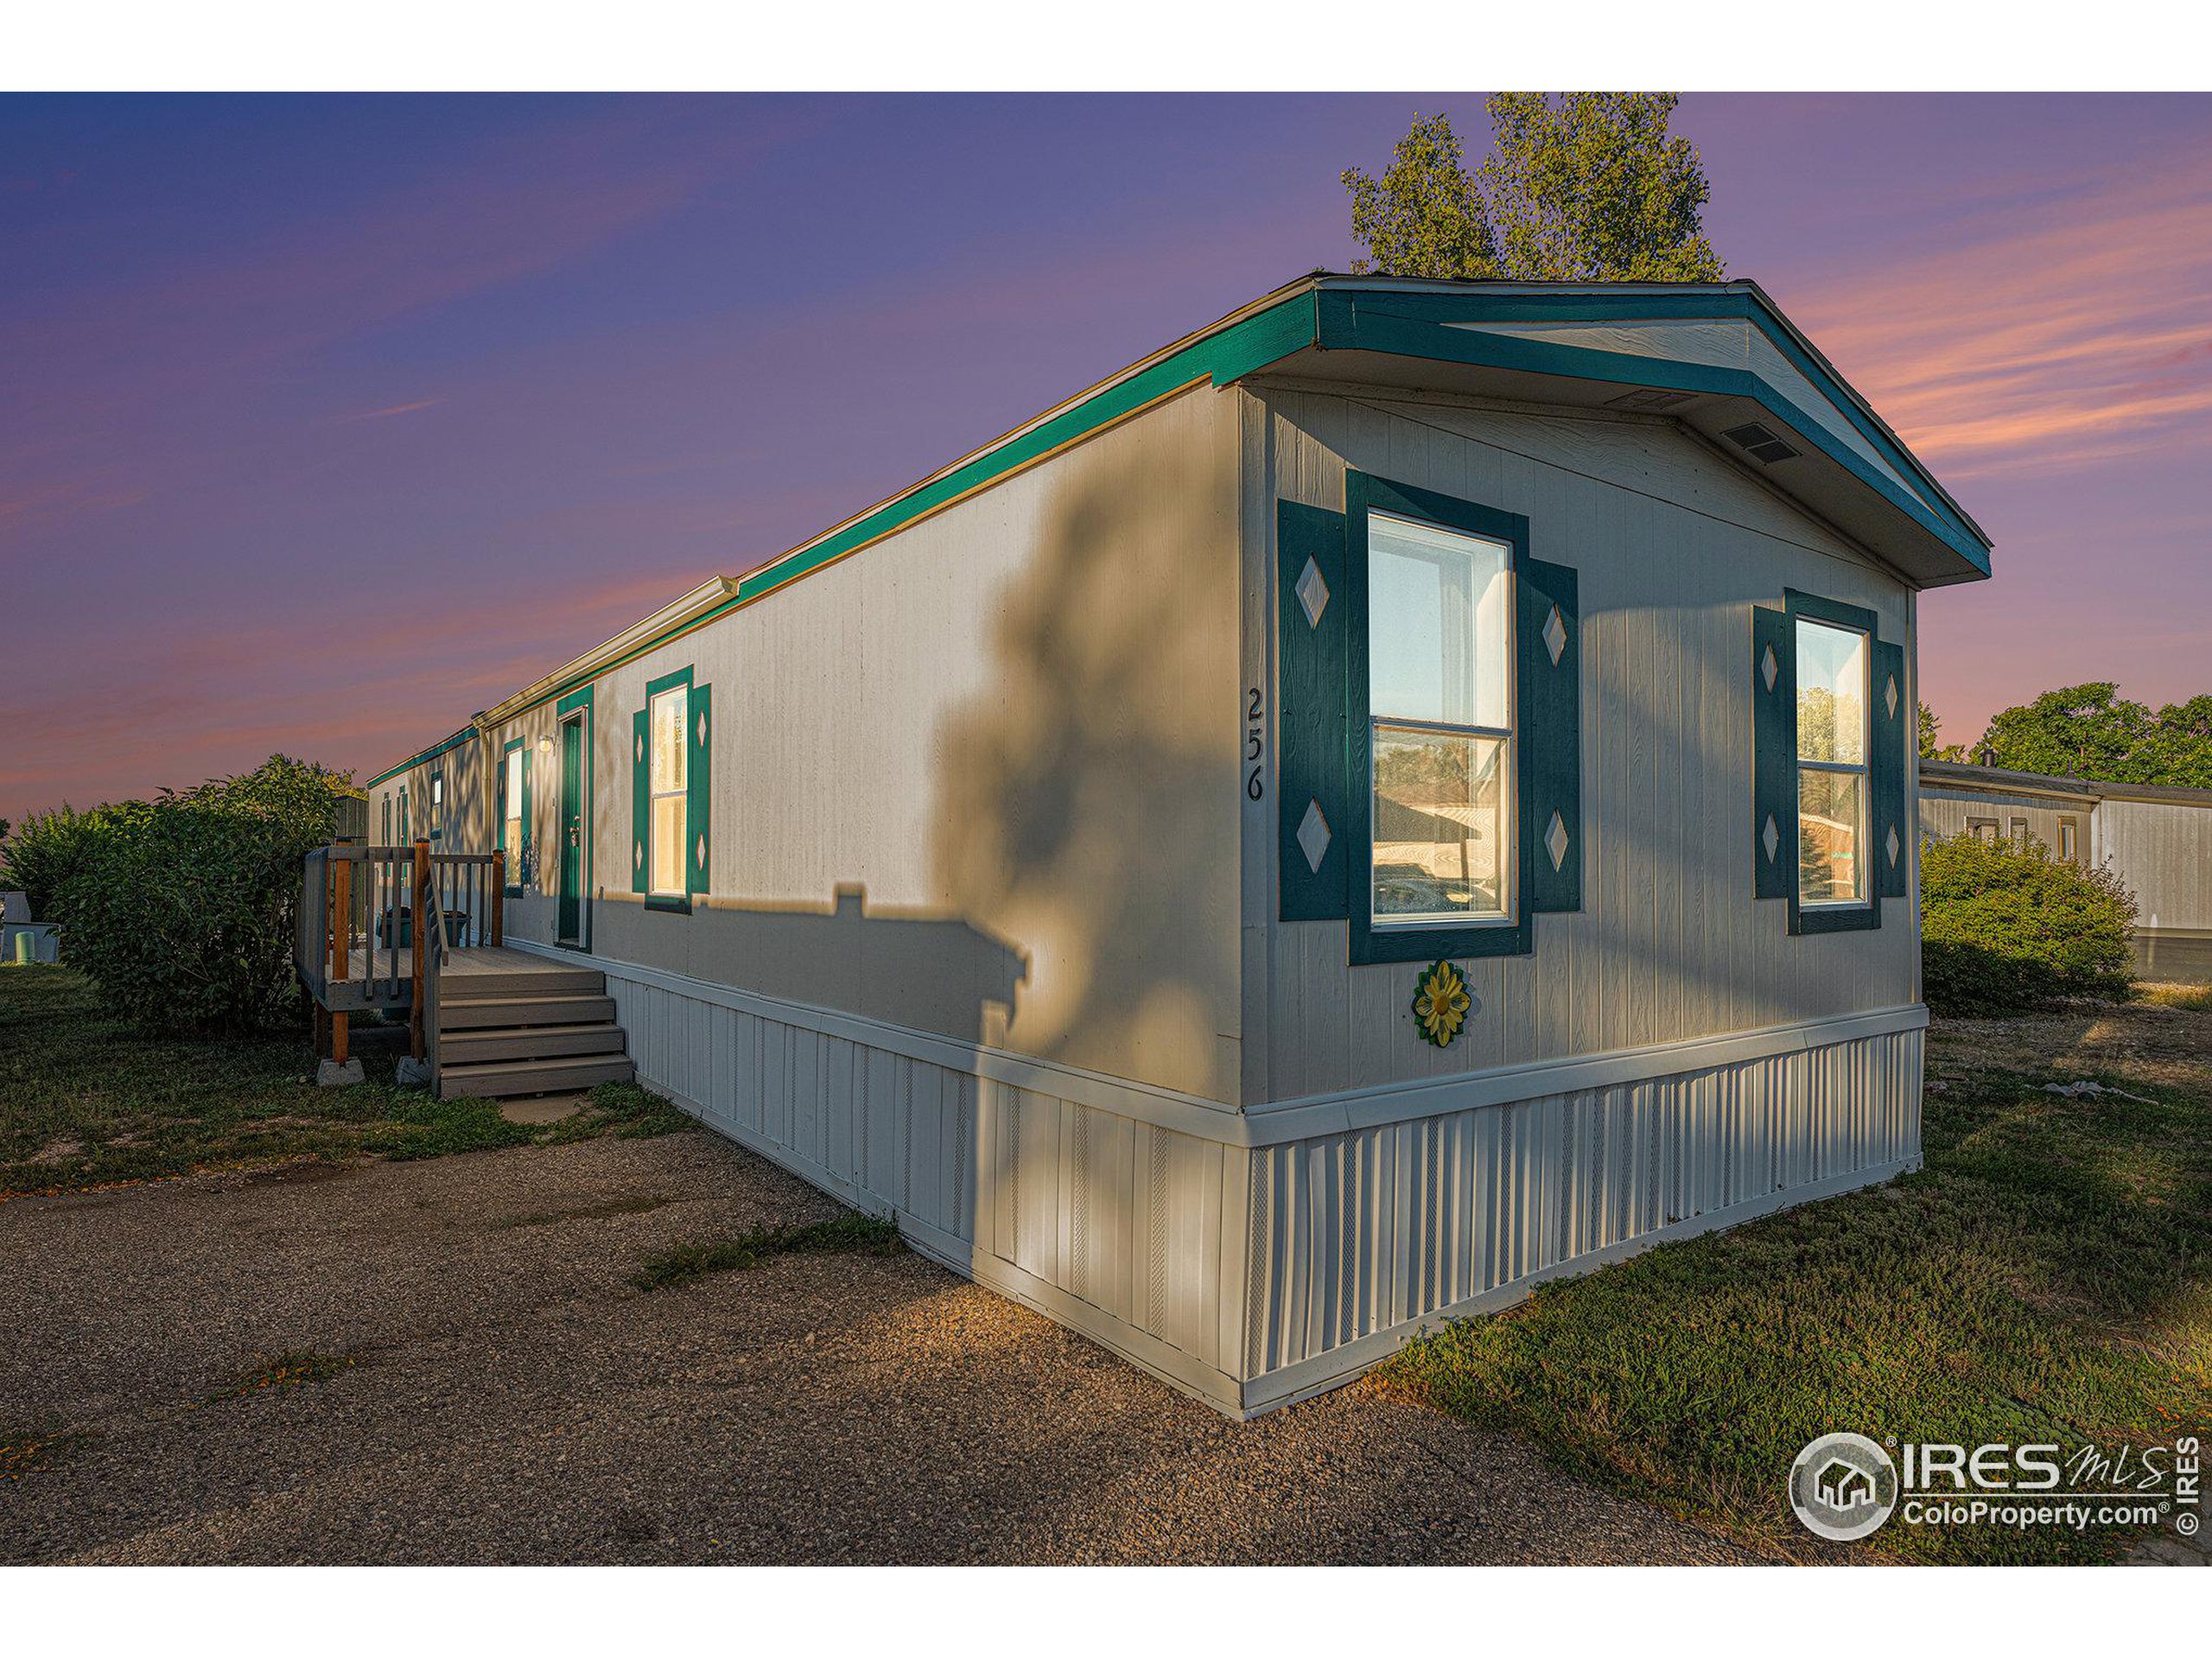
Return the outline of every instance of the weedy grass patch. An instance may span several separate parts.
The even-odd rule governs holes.
[[[1941,1022],[1931,1031],[1923,1171],[1889,1184],[1658,1249],[1580,1279],[1554,1284],[1508,1313],[1451,1324],[1403,1349],[1377,1382],[1472,1421],[1525,1434],[1567,1468],[1778,1555],[1821,1554],[1788,1509],[1785,1478],[1796,1452],[1821,1433],[1849,1429],[1883,1441],[2135,1446],[2212,1427],[2212,1016],[2118,1005],[2027,1021]],[[1853,1550],[1894,1560],[2058,1562],[2107,1559],[2133,1541],[2115,1532],[1914,1527],[1895,1519]],[[2053,1096],[2044,1086],[2088,1078],[2125,1094]]]
[[[240,1376],[234,1385],[196,1402],[194,1408],[202,1408],[268,1390],[310,1385],[325,1382],[359,1364],[359,1357],[347,1355],[332,1356],[302,1349],[267,1357]]]
[[[774,1257],[795,1254],[855,1254],[880,1256],[898,1254],[905,1248],[895,1221],[849,1210],[829,1220],[800,1225],[757,1229],[730,1239],[677,1246],[647,1256],[632,1280],[639,1289],[648,1292],[682,1286],[714,1273],[749,1270]]]
[[[602,1136],[654,1136],[694,1127],[678,1109],[634,1084],[607,1084],[593,1090],[583,1109],[553,1126],[510,1123],[489,1100],[435,1100],[422,1090],[398,1088],[392,1073],[401,1047],[367,1031],[357,1045],[366,1081],[353,1087],[323,1089],[314,1084],[315,1058],[304,1032],[227,1038],[150,1033],[108,1012],[86,977],[63,966],[0,967],[0,1196],[72,1192],[176,1176],[197,1169],[256,1166],[306,1159],[340,1163],[364,1157],[415,1159],[526,1144],[562,1144]]]

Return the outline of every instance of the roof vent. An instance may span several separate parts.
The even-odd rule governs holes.
[[[1798,457],[1801,452],[1764,425],[1754,421],[1725,431],[1723,435],[1765,465]]]
[[[1696,393],[1647,388],[1640,388],[1608,401],[1605,406],[1637,412],[1652,412],[1674,408],[1695,399]]]

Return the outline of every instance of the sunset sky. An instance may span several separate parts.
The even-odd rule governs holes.
[[[1305,270],[1353,259],[1341,168],[1382,166],[1415,111],[1449,110],[1474,149],[1488,134],[1479,92],[1351,97],[488,99],[0,99],[0,817],[188,784],[283,750],[370,775],[709,575],[740,573],[1191,328]],[[1714,193],[1706,225],[1733,276],[1757,278],[1889,420],[1994,538],[1996,580],[1923,599],[1923,679],[1949,741],[1971,741],[1993,710],[2059,683],[2102,677],[2155,704],[2212,688],[2212,101],[2186,97],[1713,96],[1687,99],[1675,125],[1700,146]]]

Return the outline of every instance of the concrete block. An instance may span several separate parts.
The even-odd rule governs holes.
[[[319,1063],[316,1080],[319,1085],[327,1087],[343,1086],[362,1083],[365,1075],[361,1060],[354,1057],[341,1065],[333,1060],[324,1059]]]

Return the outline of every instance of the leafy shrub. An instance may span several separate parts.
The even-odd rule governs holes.
[[[1985,842],[1968,835],[1923,842],[1922,862],[1923,976],[1927,1002],[1938,1014],[1967,1017],[2020,1012],[2063,996],[2125,997],[2129,995],[2136,899],[2109,869],[2084,870],[2056,858],[2042,842]]]
[[[305,853],[329,839],[344,776],[278,754],[253,772],[138,802],[108,806],[87,816],[51,906],[51,918],[62,924],[69,960],[95,982],[103,1001],[121,1015],[149,1028],[239,1033],[297,1022],[305,1012],[291,959]]]
[[[34,920],[56,920],[51,912],[60,890],[80,863],[109,808],[79,812],[67,805],[27,817],[0,849],[0,888],[20,890],[27,894]]]

